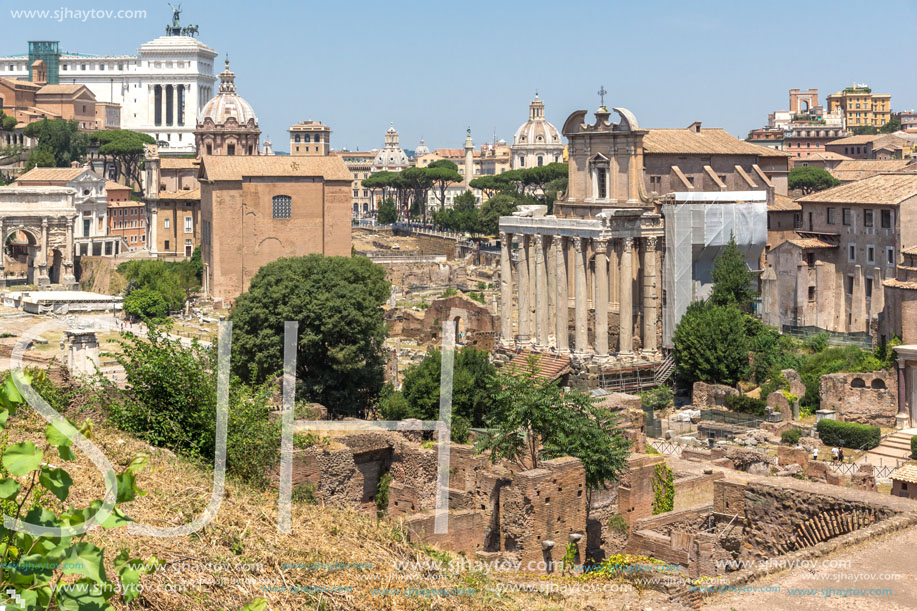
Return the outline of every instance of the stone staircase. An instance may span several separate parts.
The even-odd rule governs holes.
[[[885,437],[877,447],[867,452],[866,457],[869,464],[877,465],[882,464],[891,464],[897,461],[908,460],[911,454],[910,443],[911,436],[917,435],[917,429],[905,429],[894,433]]]

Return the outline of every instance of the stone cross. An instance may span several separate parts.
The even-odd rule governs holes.
[[[604,108],[604,96],[608,93],[602,85],[597,93],[600,97],[600,106]]]

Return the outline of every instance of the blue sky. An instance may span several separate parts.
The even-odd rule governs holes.
[[[333,127],[332,147],[364,150],[381,146],[390,121],[399,129],[403,148],[414,148],[422,135],[430,147],[460,147],[470,125],[476,145],[496,137],[510,141],[517,126],[527,119],[527,106],[537,88],[546,104],[547,118],[560,128],[571,111],[598,106],[597,91],[602,84],[609,91],[606,104],[631,108],[643,127],[679,127],[697,120],[743,137],[750,128],[764,126],[768,112],[787,107],[787,89],[816,87],[823,97],[853,82],[868,83],[874,91],[891,93],[893,110],[917,107],[917,80],[909,66],[912,58],[917,4],[907,0],[876,3],[842,1],[806,6],[797,2],[626,2],[475,0],[452,2],[393,0],[386,2],[277,0],[262,2],[183,0],[182,23],[200,25],[200,39],[222,54],[229,52],[239,91],[254,107],[264,135],[270,135],[278,150],[286,150],[286,127],[302,119],[320,120]],[[97,54],[134,53],[139,45],[162,34],[172,15],[167,2],[156,0],[55,0],[0,0],[0,55],[25,53],[28,40],[60,40],[64,50]],[[10,18],[9,9],[146,9],[147,19],[67,21]]]

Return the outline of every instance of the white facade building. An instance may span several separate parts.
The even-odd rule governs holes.
[[[141,45],[137,55],[102,56],[61,53],[59,57],[59,84],[83,84],[92,91],[98,102],[110,102],[121,106],[121,128],[147,133],[157,139],[163,151],[185,154],[194,152],[195,139],[193,133],[199,113],[215,93],[214,60],[218,53],[193,37],[169,35],[160,37]],[[25,80],[29,79],[28,55],[0,57],[0,76]]]
[[[544,104],[536,94],[535,98],[530,104],[529,119],[516,130],[513,139],[511,165],[512,169],[521,169],[535,167],[563,161],[563,152],[564,146],[562,136],[555,126],[546,120],[544,112]]]

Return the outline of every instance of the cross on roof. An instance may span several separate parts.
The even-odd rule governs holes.
[[[604,107],[604,97],[608,92],[602,85],[597,93],[600,97],[600,106]]]

